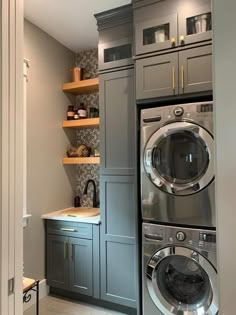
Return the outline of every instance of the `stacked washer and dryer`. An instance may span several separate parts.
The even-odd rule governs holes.
[[[142,282],[143,304],[143,315],[168,315],[172,314],[185,315],[217,315],[218,309],[216,251],[215,215],[214,152],[213,121],[213,102],[202,102],[189,104],[166,106],[141,110],[141,195],[142,225],[142,260],[143,275]]]

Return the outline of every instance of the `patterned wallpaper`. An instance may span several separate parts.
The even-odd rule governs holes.
[[[92,206],[92,186],[90,183],[87,196],[83,195],[83,191],[87,180],[92,179],[95,181],[97,189],[97,200],[99,200],[100,189],[99,180],[99,165],[78,165],[76,169],[76,194],[80,196],[82,206]],[[91,49],[82,51],[77,54],[77,66],[81,67],[85,69],[85,73],[92,78],[97,77],[98,65],[98,49]],[[77,140],[77,145],[84,144],[92,148],[93,149],[99,146],[99,129],[96,128],[76,130]],[[80,102],[83,102],[87,108],[91,106],[99,108],[99,93],[94,93],[92,94],[82,95],[77,97],[76,102],[78,106]]]

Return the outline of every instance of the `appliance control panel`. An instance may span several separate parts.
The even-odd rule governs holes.
[[[213,230],[208,230],[188,228],[167,226],[147,223],[143,223],[143,242],[156,242],[164,246],[167,244],[177,244],[186,246],[186,245],[190,246],[194,246],[196,248],[202,249],[210,251],[216,251],[216,232]]]

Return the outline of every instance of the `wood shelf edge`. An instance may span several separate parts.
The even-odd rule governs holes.
[[[67,120],[63,121],[62,126],[64,128],[84,128],[95,127],[99,127],[100,120],[98,119],[100,118],[86,118],[88,119],[71,120]]]
[[[100,162],[100,157],[78,157],[74,158],[63,158],[63,163],[64,165],[81,164],[99,164]]]
[[[63,84],[62,89],[65,93],[66,92],[74,94],[86,94],[98,91],[99,87],[99,82],[98,78],[92,78],[94,79],[83,80],[76,82],[71,82]]]

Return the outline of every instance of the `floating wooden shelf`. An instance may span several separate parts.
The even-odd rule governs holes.
[[[62,123],[63,128],[87,128],[94,127],[94,128],[99,126],[99,118],[88,118],[88,119],[70,120],[63,121],[63,125]]]
[[[100,162],[100,157],[86,157],[82,158],[78,157],[79,158],[64,158],[63,160],[63,164],[99,164]]]
[[[76,95],[93,93],[98,91],[99,85],[98,77],[93,79],[83,80],[76,82],[65,83],[62,88],[64,92],[66,92],[71,93]]]

